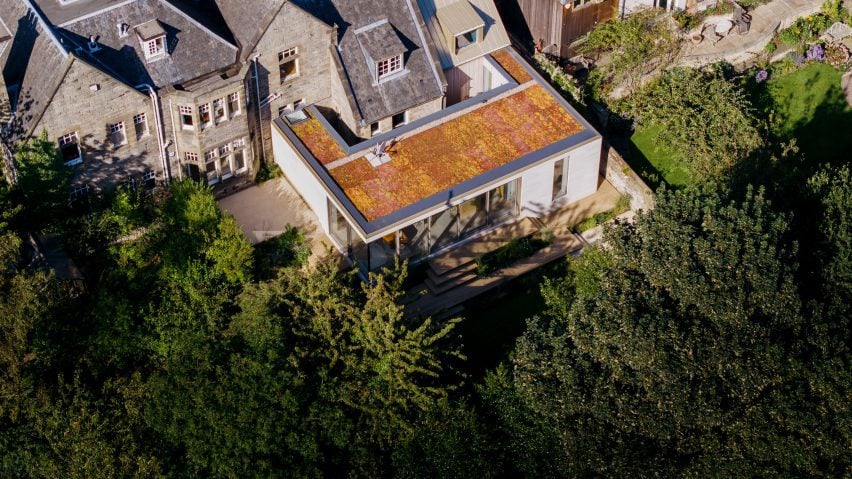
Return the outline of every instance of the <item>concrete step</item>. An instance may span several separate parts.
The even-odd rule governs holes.
[[[473,272],[468,272],[450,281],[445,282],[439,285],[434,283],[430,278],[425,279],[425,283],[433,295],[437,296],[452,290],[458,287],[477,279],[479,277],[474,270]]]
[[[426,270],[426,274],[429,279],[431,279],[434,284],[439,285],[460,277],[476,269],[477,265],[475,261],[471,261],[456,268],[448,271],[442,274],[437,272],[433,269],[431,267]]]

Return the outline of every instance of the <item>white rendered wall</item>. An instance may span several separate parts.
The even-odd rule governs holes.
[[[579,200],[594,193],[597,189],[600,165],[601,145],[601,139],[596,139],[563,155],[554,158],[523,173],[522,178],[521,205],[521,216],[538,216],[557,208]],[[552,201],[553,190],[554,164],[560,159],[564,159],[568,162],[567,173],[567,182],[566,194],[556,202]]]
[[[274,159],[289,181],[317,216],[323,230],[327,235],[329,230],[327,204],[327,195],[319,180],[312,173],[297,153],[284,137],[284,136],[274,124],[272,130],[272,139]]]

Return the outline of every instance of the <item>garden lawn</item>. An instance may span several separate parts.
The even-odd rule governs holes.
[[[767,93],[757,105],[764,114],[774,113],[773,129],[775,134],[782,138],[796,138],[800,150],[813,166],[829,162],[836,164],[841,161],[846,162],[852,150],[852,108],[846,103],[841,86],[841,75],[839,71],[827,64],[815,63],[794,72],[770,79],[767,83]]]
[[[654,186],[658,186],[663,182],[671,186],[683,186],[692,182],[692,173],[686,168],[674,160],[672,151],[663,145],[655,145],[654,140],[661,130],[662,126],[650,126],[636,131],[631,138],[631,154],[641,176]]]

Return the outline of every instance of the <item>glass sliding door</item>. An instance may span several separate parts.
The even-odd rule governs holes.
[[[458,240],[458,228],[457,207],[452,207],[431,217],[431,251],[433,252]]]
[[[518,197],[520,179],[516,179],[493,189],[489,192],[489,205],[488,218],[490,224],[498,224],[506,220],[518,215],[519,211],[518,204],[519,204]]]
[[[400,230],[400,255],[404,258],[408,258],[412,261],[428,255],[430,250],[429,219],[427,218],[411,225],[405,227]]]
[[[461,203],[458,207],[458,211],[460,226],[460,236],[465,237],[470,235],[487,225],[486,193],[476,197]]]
[[[353,236],[349,224],[345,218],[333,203],[329,200],[327,200],[327,206],[329,218],[329,231],[330,235],[347,254],[347,255],[351,256],[351,237]]]

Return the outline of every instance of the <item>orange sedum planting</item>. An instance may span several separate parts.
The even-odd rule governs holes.
[[[513,58],[509,52],[504,49],[491,54],[492,58],[517,82],[520,84],[526,83],[532,79],[531,75]]]
[[[362,157],[332,169],[330,173],[346,194],[368,221],[372,221],[538,150],[582,131],[583,127],[554,97],[538,84],[496,101],[400,141],[388,149],[391,161],[378,167],[373,167]]]
[[[291,129],[310,152],[321,164],[325,165],[343,157],[345,153],[325,129],[319,121],[312,116],[309,120],[304,121],[291,125]]]

